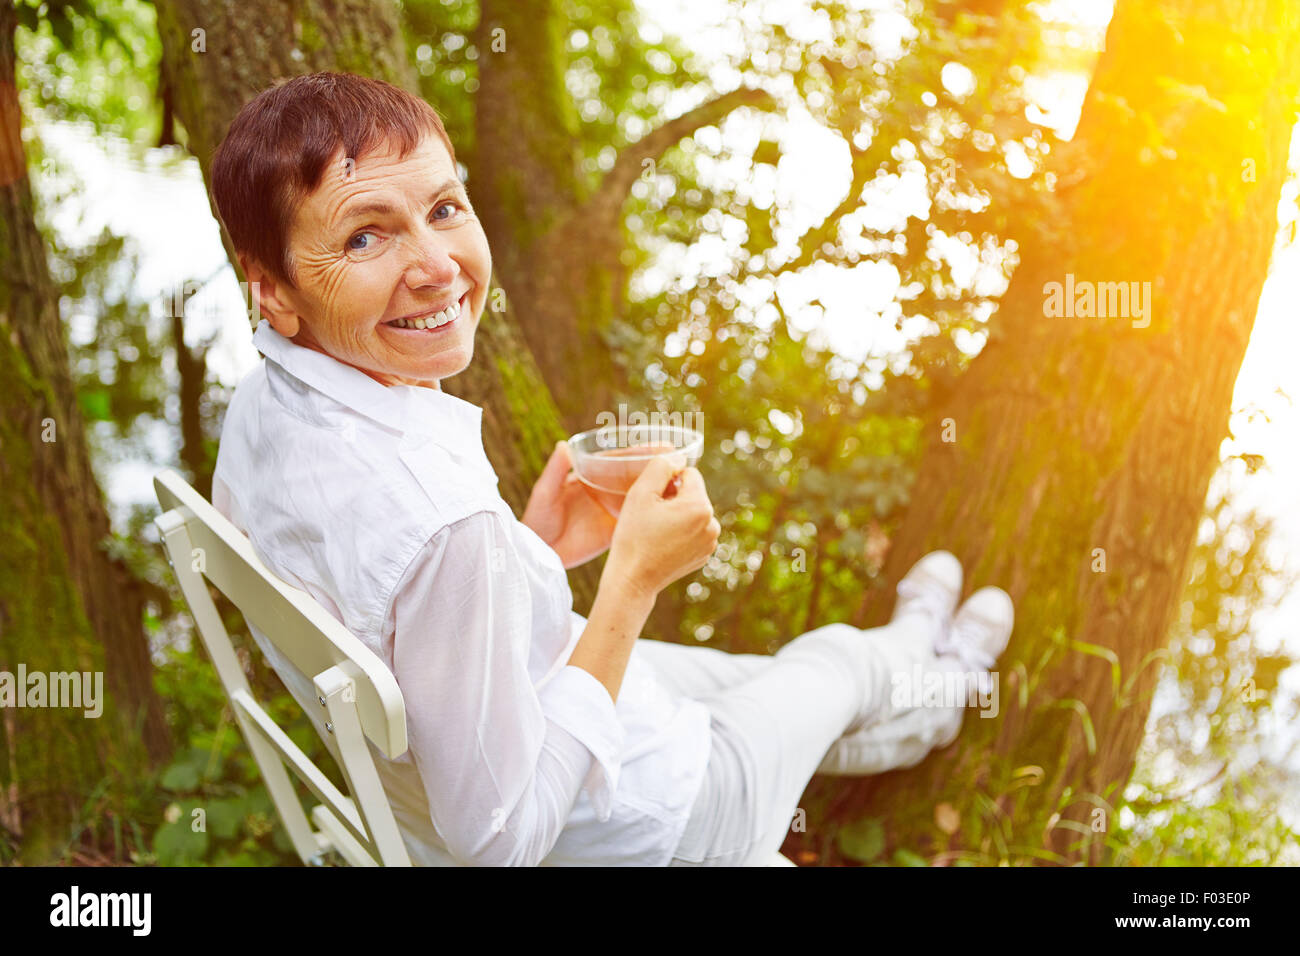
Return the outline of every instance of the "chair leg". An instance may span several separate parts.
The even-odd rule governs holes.
[[[248,720],[238,706],[234,710],[244,738],[253,754],[269,793],[296,851],[305,865],[320,851],[319,844],[303,811],[302,806],[278,753],[267,743],[255,726],[248,726]]]
[[[342,668],[336,665],[316,676],[313,682],[329,715],[329,724],[342,757],[339,764],[357,809],[383,865],[388,866],[411,866],[410,860],[361,728],[355,701],[355,685]]]
[[[331,811],[325,805],[318,805],[313,808],[311,816],[331,845],[352,867],[377,867],[378,863],[351,835],[340,823]]]

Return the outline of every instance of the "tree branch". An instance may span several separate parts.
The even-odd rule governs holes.
[[[835,209],[820,223],[810,228],[798,241],[798,254],[766,274],[771,279],[787,273],[797,271],[813,263],[822,253],[822,246],[827,242],[835,242],[841,220],[847,215],[857,210],[862,204],[861,195],[867,184],[874,178],[876,167],[870,163],[867,152],[850,143],[853,177],[848,193]]]
[[[642,173],[645,159],[656,159],[685,137],[700,128],[715,124],[739,107],[746,106],[768,111],[777,105],[774,97],[764,89],[742,87],[712,99],[680,116],[665,122],[637,141],[624,148],[594,194],[587,200],[585,214],[598,217],[617,213],[633,184]]]

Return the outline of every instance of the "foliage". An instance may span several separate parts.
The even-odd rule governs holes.
[[[1168,664],[1125,803],[1119,814],[1120,826],[1107,842],[1120,865],[1294,865],[1300,861],[1300,836],[1277,812],[1295,786],[1287,765],[1297,747],[1294,740],[1278,751],[1279,728],[1296,725],[1297,703],[1279,684],[1279,674],[1296,662],[1284,651],[1263,651],[1253,635],[1258,611],[1300,582],[1275,564],[1273,521],[1232,504],[1249,480],[1239,462],[1231,459],[1222,468],[1192,560],[1190,578],[1170,640]]]
[[[645,22],[633,0],[571,0],[561,5],[565,25],[566,86],[577,107],[582,170],[591,189],[609,169],[618,148],[639,138],[661,120],[663,105],[670,93],[703,81],[681,39],[663,35]],[[408,0],[402,5],[409,46],[416,64],[422,95],[439,110],[461,161],[469,165],[475,150],[473,95],[478,88],[477,63],[481,54],[472,36],[479,19],[478,3],[468,0]]]
[[[182,744],[174,761],[159,774],[157,794],[162,798],[147,817],[152,828],[151,855],[141,861],[163,865],[267,866],[301,864],[272,803],[254,758],[234,722],[228,702],[209,660],[196,649],[184,651],[169,648],[159,669],[158,688],[171,709],[170,720]],[[319,767],[334,769],[327,750],[295,702],[273,676],[262,675],[264,691],[254,693],[264,703],[269,714]],[[342,782],[336,772],[329,774],[337,786]],[[299,798],[310,797],[305,788],[300,788]],[[246,662],[252,655],[240,654]]]
[[[471,34],[478,19],[478,3],[461,0],[445,3],[438,0],[407,0],[403,5],[407,44],[415,63],[422,96],[437,109],[455,147],[458,160],[467,166],[474,151],[473,94],[478,85],[475,65],[480,52],[473,46]]]
[[[52,119],[89,122],[100,134],[112,134],[139,146],[158,143],[162,130],[162,110],[155,98],[161,53],[152,4],[142,0],[18,0],[19,22],[27,31],[19,43],[24,115],[31,116],[40,112]]]
[[[135,282],[143,264],[135,242],[105,230],[87,241],[72,243],[53,227],[48,213],[66,203],[83,201],[87,190],[73,169],[66,169],[48,155],[42,162],[42,182],[48,192],[37,222],[46,241],[51,273],[57,283],[68,333],[69,360],[94,460],[101,471],[120,463],[158,460],[160,446],[166,449],[166,463],[190,472],[179,460],[179,375],[177,369],[177,326],[170,314],[176,305],[169,296],[149,296]],[[195,343],[191,327],[202,330],[208,318],[197,306],[213,276],[205,281],[195,277],[176,284],[186,294],[179,329],[189,351],[201,353],[213,345],[216,332]],[[198,410],[209,453],[208,469],[215,464],[215,450],[229,390],[206,373]],[[30,144],[43,155],[40,138],[33,135]],[[120,143],[112,134],[103,134],[111,142]],[[118,523],[126,520],[119,508]]]

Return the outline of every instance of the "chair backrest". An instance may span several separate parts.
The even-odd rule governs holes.
[[[168,469],[155,476],[155,488],[163,513],[156,521],[169,561],[242,730],[294,845],[304,862],[316,860],[324,849],[334,847],[352,862],[409,865],[409,859],[366,742],[367,737],[384,756],[395,759],[407,750],[404,702],[395,678],[380,659],[307,593],[280,580],[259,560],[248,539],[175,471]],[[254,699],[206,583],[210,582],[240,610],[246,621],[314,683],[319,705],[328,719],[325,742],[335,756],[353,796],[343,795]],[[286,764],[322,802],[312,813],[324,832],[313,831],[285,771]]]

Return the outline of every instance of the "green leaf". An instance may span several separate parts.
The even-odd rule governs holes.
[[[243,851],[234,853],[223,851],[216,856],[213,861],[213,866],[222,867],[254,867],[259,865],[257,858],[251,854]]]
[[[161,776],[160,783],[166,790],[185,792],[199,789],[208,763],[209,753],[205,747],[190,747],[168,766]]]
[[[894,852],[892,862],[898,866],[926,867],[928,864],[924,858],[912,851],[900,848]]]
[[[238,834],[244,815],[244,800],[239,798],[213,800],[205,805],[207,816],[207,827],[213,837],[219,839],[232,839]]]
[[[109,392],[103,389],[89,391],[82,391],[79,396],[81,407],[87,419],[91,421],[104,421],[111,420],[111,402]]]
[[[875,860],[885,850],[885,835],[883,827],[877,818],[867,818],[852,823],[840,829],[836,836],[837,846],[843,855],[865,863]]]
[[[1097,746],[1095,730],[1087,706],[1081,701],[1071,698],[1055,702],[1052,706],[1072,710],[1079,716],[1085,736],[1088,753],[1095,756]]]
[[[199,768],[189,762],[184,761],[171,764],[163,773],[160,780],[161,786],[170,791],[183,792],[189,792],[197,789],[201,780],[201,774]]]
[[[37,7],[23,3],[19,3],[16,8],[18,24],[28,30],[34,32],[38,29],[40,20]]]
[[[272,845],[278,850],[287,854],[296,855],[296,849],[293,845],[286,830],[280,823],[277,815],[275,828],[272,832]]]
[[[186,810],[177,822],[164,824],[155,834],[153,842],[153,850],[160,866],[180,866],[197,864],[203,861],[208,850],[209,838],[207,832],[196,832],[192,830],[190,818]]]
[[[1112,690],[1114,695],[1118,696],[1120,692],[1121,676],[1121,668],[1118,656],[1111,648],[1071,639],[1069,642],[1069,646],[1083,653],[1102,658],[1111,664],[1112,674]]]
[[[244,815],[260,813],[274,817],[277,812],[273,801],[263,786],[258,786],[246,794],[243,801]]]

